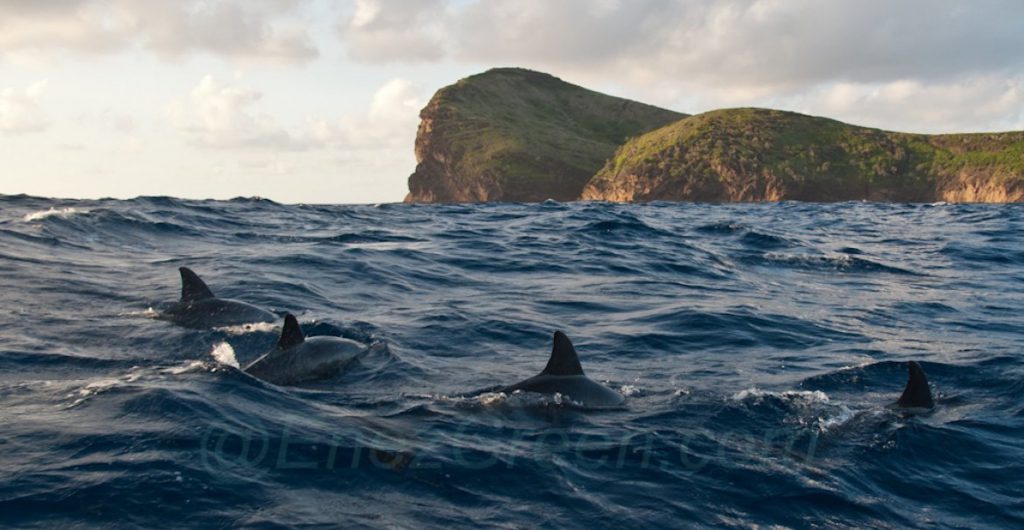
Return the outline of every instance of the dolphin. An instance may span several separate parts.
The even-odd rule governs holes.
[[[545,369],[538,375],[499,390],[506,393],[522,391],[546,394],[561,394],[586,408],[612,408],[621,407],[625,400],[623,395],[585,376],[575,350],[569,338],[562,331],[556,331],[554,335],[552,353]]]
[[[895,405],[902,408],[915,408],[928,409],[933,408],[935,404],[933,398],[925,372],[916,361],[909,361],[907,364],[909,373],[908,380],[903,393]]]
[[[368,347],[348,339],[330,336],[305,337],[297,320],[292,314],[286,314],[282,333],[275,348],[246,366],[243,371],[253,376],[277,385],[290,385],[332,377],[338,374],[364,353],[368,351]]]
[[[255,323],[273,323],[278,319],[273,313],[247,303],[234,300],[217,298],[202,280],[189,268],[179,267],[182,280],[181,300],[164,311],[161,317],[185,327],[199,329],[206,329]]]

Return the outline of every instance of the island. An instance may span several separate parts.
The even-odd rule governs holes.
[[[407,202],[532,202],[553,200],[742,202],[794,200],[820,202],[859,200],[906,202],[1024,202],[1024,132],[925,135],[885,131],[792,112],[755,108],[721,109],[691,116],[588,90],[543,73],[514,68],[499,68],[469,77],[438,91],[423,110],[415,144],[417,168],[410,178]]]
[[[626,140],[676,121],[686,115],[644,104],[591,91],[543,73],[517,68],[498,68],[465,79],[439,90],[420,113],[421,120],[415,143],[417,166],[409,181],[409,192],[405,202],[536,202],[550,199],[565,201],[578,199],[585,185]]]

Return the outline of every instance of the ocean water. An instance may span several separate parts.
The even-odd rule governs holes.
[[[265,200],[193,201],[168,198],[84,201],[0,195],[0,526],[257,526],[592,528],[673,527],[940,527],[1003,528],[1024,526],[1024,208],[1020,205],[780,204],[570,204],[317,206],[284,205]],[[274,387],[237,370],[276,343],[276,325],[196,331],[153,318],[179,295],[178,266],[192,267],[216,293],[298,316],[307,334],[345,336],[373,346],[358,365],[333,379],[301,387]],[[622,410],[582,411],[567,396],[505,395],[492,390],[538,373],[547,361],[556,328],[573,338],[587,374],[626,395]],[[907,414],[889,407],[903,388],[908,359],[923,363],[939,405],[928,414]]]

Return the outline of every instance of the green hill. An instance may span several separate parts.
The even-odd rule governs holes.
[[[1016,202],[1024,200],[1024,132],[935,135],[897,133],[850,125],[828,119],[775,110],[746,108],[719,110],[689,117],[627,141],[590,181],[581,195],[582,199],[618,201],[674,200],[679,201],[773,201],[777,200],[834,201],[862,199],[880,201]]]
[[[575,200],[579,197],[583,187],[627,138],[639,135],[680,119],[686,115],[594,92],[542,73],[522,69],[502,68],[469,77],[438,91],[422,111],[416,142],[417,167],[409,179],[409,192],[405,202],[453,202]]]

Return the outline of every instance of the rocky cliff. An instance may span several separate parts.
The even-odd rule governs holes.
[[[541,201],[551,198],[562,201],[578,199],[584,186],[626,140],[680,119],[686,115],[635,102],[605,95],[570,84],[550,75],[522,69],[500,68],[467,78],[438,91],[422,111],[415,147],[417,166],[410,178],[406,202],[428,202]]]
[[[861,199],[879,201],[1015,202],[1024,200],[1024,132],[938,135],[905,134],[854,126],[828,119],[766,109],[730,109],[714,111],[686,118],[626,142],[583,189],[582,200],[634,201],[666,200],[728,202],[794,200],[826,202]]]

